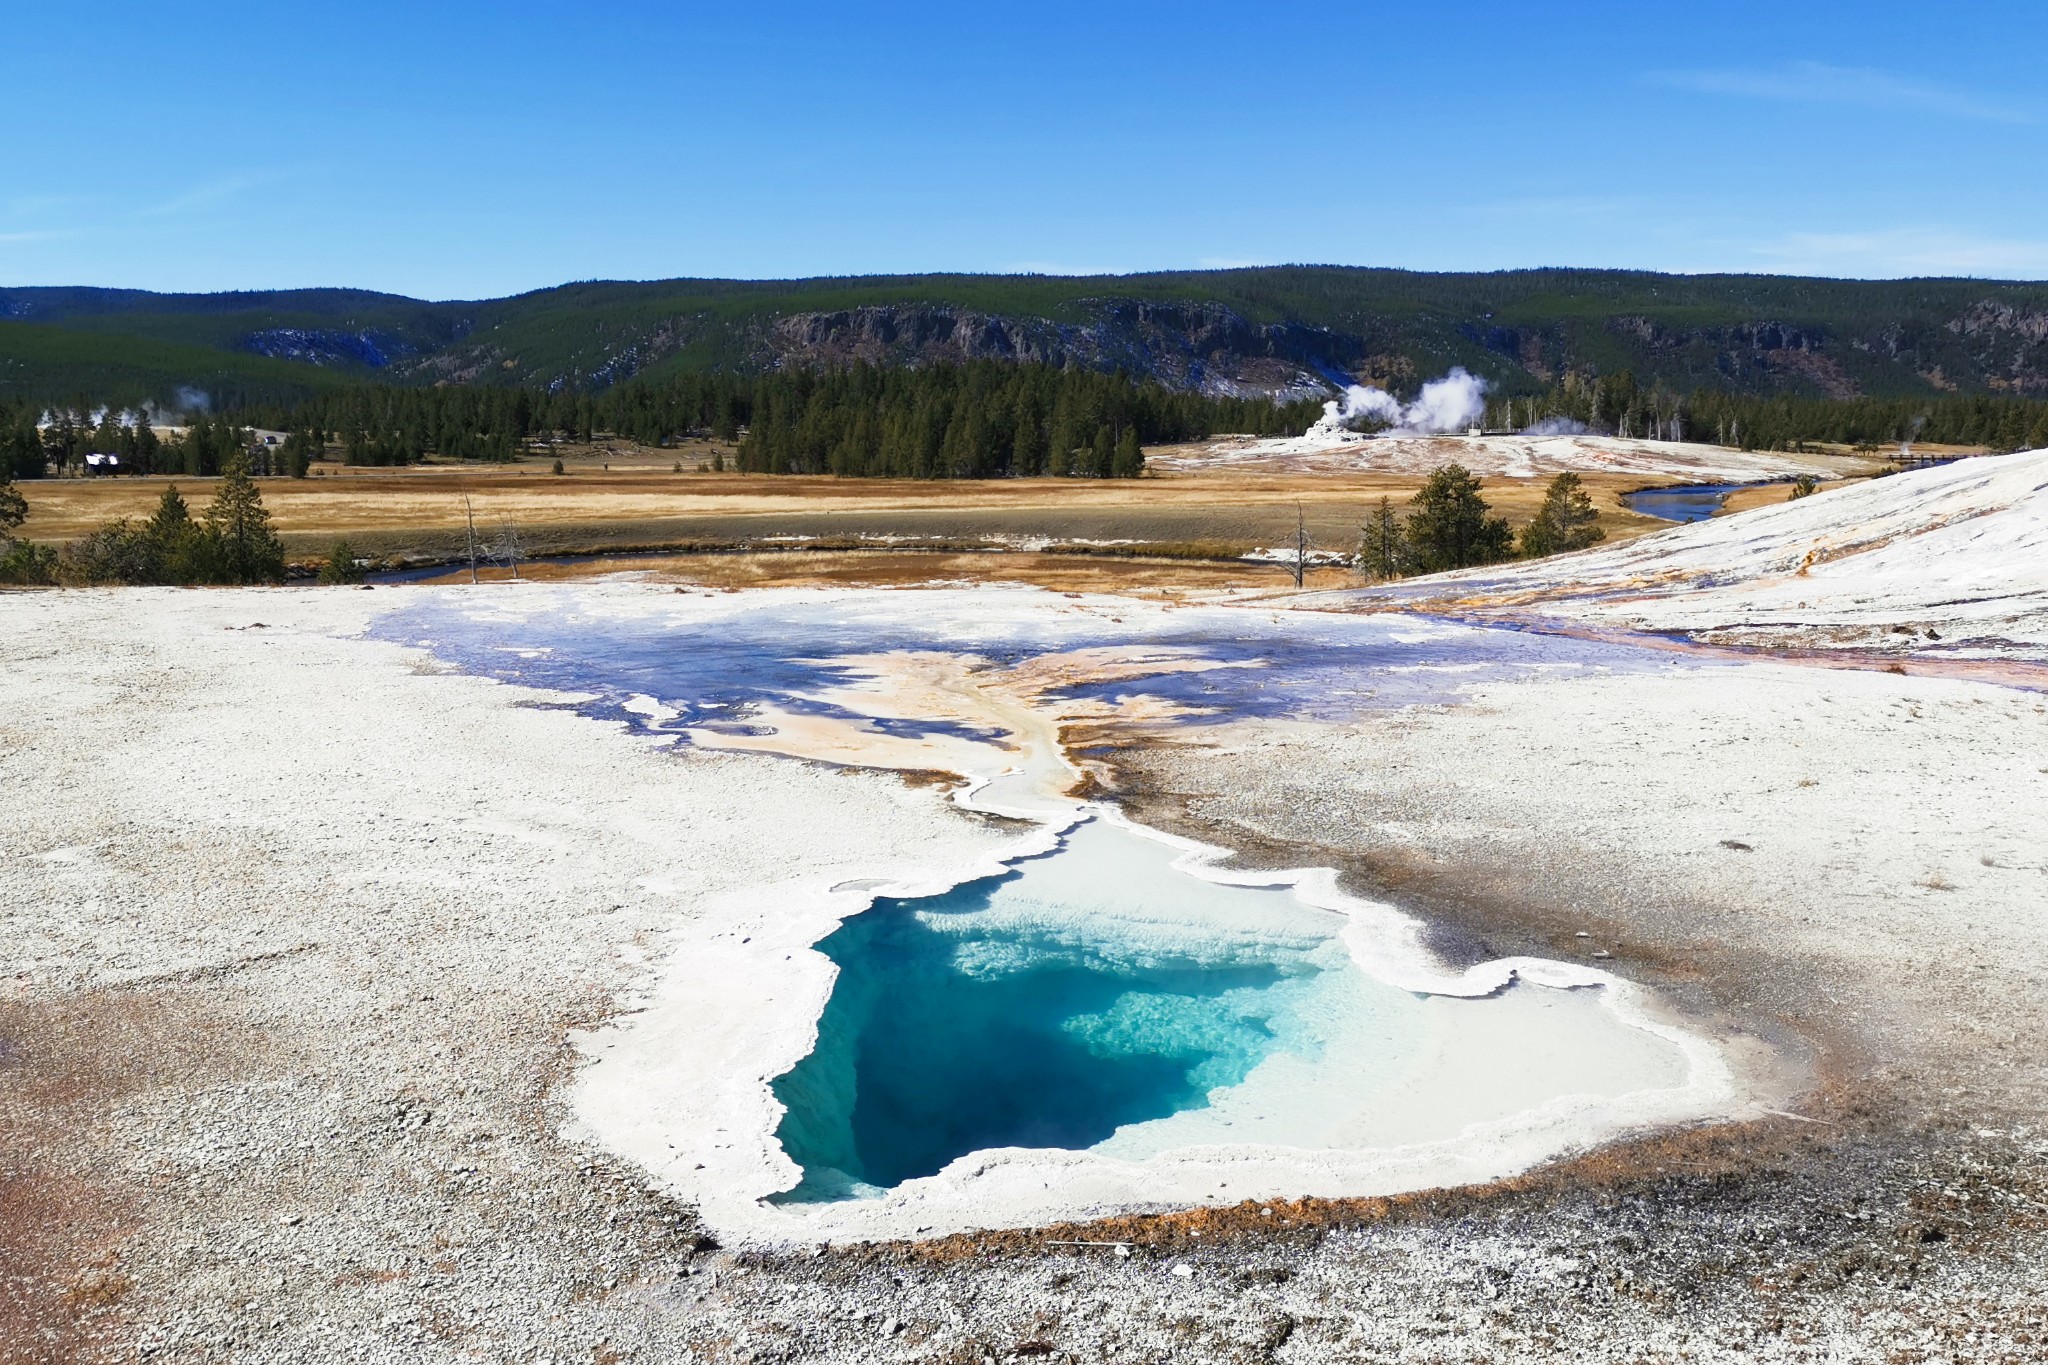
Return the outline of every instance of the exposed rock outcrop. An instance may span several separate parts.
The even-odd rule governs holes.
[[[1089,299],[1076,304],[1077,318],[1011,317],[935,305],[884,305],[786,315],[775,320],[767,333],[775,365],[908,364],[958,363],[986,359],[1123,371],[1151,378],[1173,388],[1216,394],[1303,396],[1326,393],[1333,383],[1348,382],[1365,356],[1361,339],[1299,324],[1256,324],[1217,303],[1162,303],[1124,299]]]

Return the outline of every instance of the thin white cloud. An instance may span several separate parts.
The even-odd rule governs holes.
[[[15,216],[31,216],[84,206],[92,202],[84,196],[71,194],[38,193],[11,197],[0,201],[0,211]]]
[[[219,178],[196,185],[173,197],[137,210],[141,216],[150,217],[175,216],[207,208],[231,200],[260,183],[255,176],[238,175]]]
[[[49,229],[47,230],[36,230],[0,232],[0,245],[26,243],[62,239],[77,235],[73,230]]]
[[[2038,122],[2034,108],[1985,96],[1973,91],[1935,84],[1879,69],[1843,67],[1814,62],[1800,62],[1772,68],[1688,70],[1658,72],[1649,78],[1659,84],[1685,90],[1741,98],[1911,111],[1967,119],[2015,124]]]
[[[1826,275],[1860,278],[1891,278],[1921,276],[1953,276],[2031,279],[2048,278],[2048,240],[1991,237],[1942,228],[1901,227],[1857,232],[1798,232],[1755,249],[1760,265],[1773,273]]]

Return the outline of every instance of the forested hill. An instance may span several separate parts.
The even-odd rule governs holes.
[[[1456,364],[1485,375],[1510,394],[1547,391],[1566,374],[1632,374],[1644,387],[1830,397],[1999,392],[2048,397],[2048,285],[1946,280],[1868,282],[1760,276],[1685,276],[1569,270],[1444,274],[1307,266],[1105,277],[957,276],[575,284],[501,300],[438,303],[345,289],[190,295],[82,288],[0,288],[0,398],[129,402],[195,388],[230,402],[289,401],[356,379],[597,391],[629,377],[834,367],[853,359],[916,364],[983,359],[1036,361],[1153,378],[1170,388],[1224,395],[1302,396],[1331,382],[1361,380],[1406,390]]]

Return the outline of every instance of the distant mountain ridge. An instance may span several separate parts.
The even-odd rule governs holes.
[[[1641,384],[1755,394],[1903,396],[1973,391],[2048,397],[2048,284],[1942,279],[1869,282],[1768,276],[1681,276],[1577,269],[1441,275],[1344,267],[1286,267],[1094,277],[944,275],[764,281],[583,282],[497,300],[428,302],[365,290],[323,289],[182,295],[88,288],[0,288],[0,397],[126,399],[193,385],[230,400],[362,380],[599,389],[629,378],[698,370],[749,372],[853,362],[914,365],[993,358],[1126,371],[1184,391],[1293,397],[1354,381],[1406,389],[1460,364],[1511,392],[1538,392],[1569,371],[1634,372]]]

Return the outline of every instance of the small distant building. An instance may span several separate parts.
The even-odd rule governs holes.
[[[88,474],[112,474],[120,472],[121,460],[117,454],[89,453],[84,457]]]

